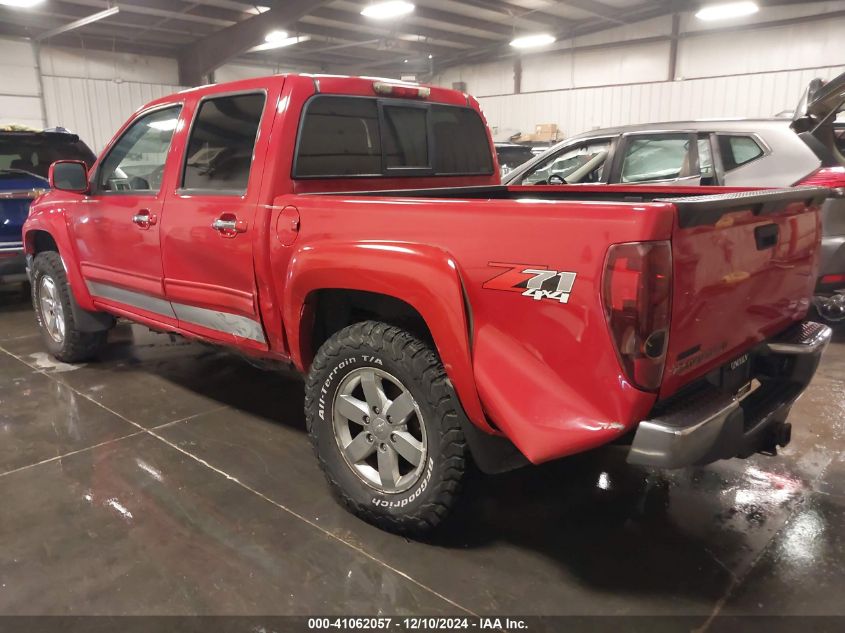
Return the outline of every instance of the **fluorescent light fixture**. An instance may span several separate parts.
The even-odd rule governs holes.
[[[414,11],[415,7],[413,3],[402,0],[386,0],[388,1],[374,3],[367,6],[361,11],[361,15],[375,19],[389,19],[399,17],[405,15]]]
[[[705,21],[712,21],[723,20],[750,15],[759,11],[759,7],[755,2],[749,1],[740,1],[709,5],[703,7],[694,15],[699,19]]]
[[[247,52],[258,52],[285,47],[293,45],[310,40],[310,36],[296,36],[294,37],[287,37],[276,39],[275,38],[271,41],[267,41],[263,44],[254,47]],[[268,39],[272,33],[267,35]]]
[[[270,10],[270,7],[265,6],[261,5],[256,6],[247,8],[245,11],[254,15],[259,15],[266,12]]]
[[[288,39],[289,35],[286,31],[275,30],[266,34],[265,38],[265,42],[270,43],[276,43]]]
[[[557,40],[553,35],[547,34],[533,34],[515,38],[509,43],[512,47],[521,49],[538,47],[548,45],[553,43]]]
[[[2,5],[17,8],[30,8],[35,6],[44,2],[44,0],[0,0],[0,5]]]

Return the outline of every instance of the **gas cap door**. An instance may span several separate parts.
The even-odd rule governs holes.
[[[293,206],[285,206],[279,214],[276,221],[276,236],[280,243],[286,246],[293,244],[299,234],[300,226],[300,216],[297,208]]]

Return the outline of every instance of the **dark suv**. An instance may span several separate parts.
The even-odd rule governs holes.
[[[62,159],[82,160],[90,167],[95,159],[93,152],[75,135],[62,128],[53,128],[40,131],[7,126],[0,128],[0,284],[25,281],[25,262],[21,234],[22,226],[28,214],[30,203],[48,188],[48,172],[52,162]]]

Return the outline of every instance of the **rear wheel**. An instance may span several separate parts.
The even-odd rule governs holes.
[[[402,329],[379,322],[369,321],[348,327],[335,334],[320,348],[309,373],[306,386],[306,421],[313,446],[335,496],[356,515],[387,530],[403,533],[420,534],[438,525],[454,506],[466,466],[466,445],[459,419],[459,404],[439,359],[429,346]]]
[[[106,340],[106,332],[83,332],[77,329],[72,311],[70,290],[61,258],[55,251],[46,251],[37,255],[33,261],[31,294],[37,322],[42,338],[50,353],[57,359],[64,362],[79,362],[91,358]]]

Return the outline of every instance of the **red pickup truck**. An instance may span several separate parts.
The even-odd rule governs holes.
[[[307,375],[305,412],[310,438],[333,491],[354,513],[387,529],[416,533],[439,524],[454,502],[470,457],[487,473],[554,459],[611,443],[627,444],[630,463],[676,467],[775,450],[789,441],[788,409],[811,379],[831,330],[805,320],[816,279],[823,189],[743,190],[627,187],[501,186],[491,138],[476,100],[457,91],[364,78],[286,75],[192,89],[153,102],[136,113],[117,134],[89,173],[81,162],[60,161],[51,166],[51,191],[35,201],[23,230],[35,310],[46,347],[58,359],[72,363],[93,357],[117,317],[232,348],[254,357],[291,364]]]

